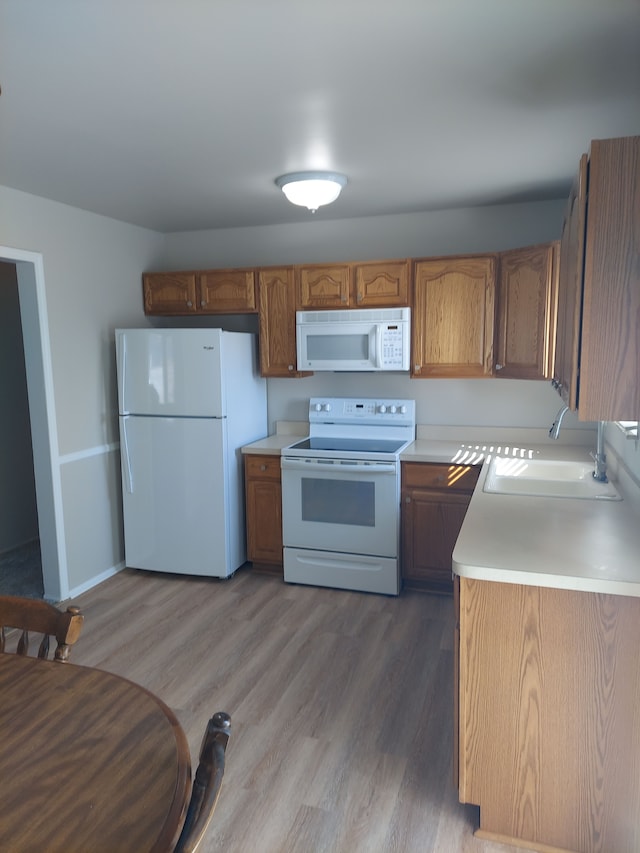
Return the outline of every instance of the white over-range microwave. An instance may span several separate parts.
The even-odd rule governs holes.
[[[297,368],[301,371],[408,371],[410,366],[410,308],[397,308],[312,311],[297,311],[296,318]]]

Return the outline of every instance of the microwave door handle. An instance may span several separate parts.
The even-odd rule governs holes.
[[[373,352],[374,366],[379,369],[382,365],[382,342],[383,336],[382,334],[383,328],[382,324],[378,323],[374,326],[373,332],[374,338],[374,354]]]

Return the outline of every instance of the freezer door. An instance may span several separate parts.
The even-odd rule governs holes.
[[[134,329],[116,331],[116,349],[119,414],[201,417],[223,417],[221,362],[222,330],[218,329]]]
[[[125,416],[120,418],[125,551],[127,567],[165,572],[223,577],[230,575],[245,561],[244,553],[230,553],[230,529],[237,524],[226,501],[228,471],[223,470],[224,420]]]

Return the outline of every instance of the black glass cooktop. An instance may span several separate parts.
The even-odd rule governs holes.
[[[372,438],[368,439],[356,438],[310,437],[289,446],[294,450],[308,450],[332,452],[359,452],[382,453],[395,453],[406,444],[406,440]]]

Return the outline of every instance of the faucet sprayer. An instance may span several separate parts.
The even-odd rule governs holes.
[[[554,440],[558,439],[559,434],[562,423],[564,416],[568,410],[570,406],[564,405],[559,411],[549,431],[549,436]]]

